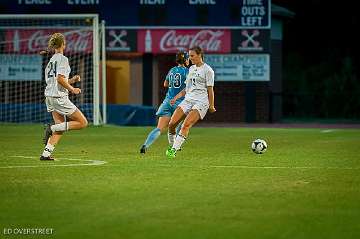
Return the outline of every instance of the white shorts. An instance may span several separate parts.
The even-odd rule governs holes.
[[[63,97],[46,97],[46,100],[45,100],[48,112],[52,112],[55,111],[63,115],[68,116],[74,113],[78,108],[71,102],[67,96]]]
[[[198,111],[200,115],[200,117],[202,120],[205,116],[209,108],[209,103],[207,102],[201,102],[194,100],[184,99],[179,105],[179,106],[183,111],[186,115],[192,110],[194,109]]]

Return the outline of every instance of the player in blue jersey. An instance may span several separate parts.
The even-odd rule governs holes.
[[[172,106],[169,101],[172,99],[180,92],[185,88],[185,83],[186,77],[188,73],[188,68],[186,67],[189,63],[189,59],[188,52],[184,51],[176,53],[176,62],[178,65],[170,69],[165,79],[164,83],[164,87],[167,87],[168,89],[166,96],[159,108],[156,114],[159,117],[157,127],[151,131],[148,135],[146,140],[140,149],[140,153],[145,154],[150,145],[160,136],[161,132],[167,130],[170,119],[173,113],[177,107],[184,98],[179,98]],[[168,137],[169,141],[169,145],[173,145],[173,137]]]

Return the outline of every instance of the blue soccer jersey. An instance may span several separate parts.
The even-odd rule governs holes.
[[[185,83],[188,72],[188,68],[181,66],[176,66],[172,68],[171,68],[168,73],[165,80],[169,82],[169,87],[164,101],[169,101],[174,98],[177,94],[185,88]],[[178,101],[182,101],[183,97],[178,100]]]

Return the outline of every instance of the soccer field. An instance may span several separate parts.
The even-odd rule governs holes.
[[[43,149],[42,141],[43,129],[41,125],[0,124],[0,220],[1,238],[152,238],[156,239],[163,238],[222,238],[277,238],[360,238],[360,129],[289,129],[267,128],[193,128],[187,141],[174,160],[168,160],[165,155],[167,136],[161,136],[144,156],[139,154],[139,149],[151,127],[118,127],[114,126],[94,127],[66,133],[55,150],[54,156],[59,161],[51,162],[40,162],[39,157]],[[262,155],[256,155],[250,149],[250,143],[256,138],[264,138],[268,143],[268,151]],[[13,233],[35,228],[53,229],[51,235],[22,235]]]

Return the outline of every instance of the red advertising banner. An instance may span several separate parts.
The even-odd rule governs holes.
[[[66,46],[65,53],[90,53],[92,50],[93,42],[93,38],[92,31],[88,30],[80,29],[47,29],[43,30],[33,29],[13,29],[5,31],[5,46],[4,53],[12,53],[31,54],[36,53],[47,48],[49,38],[54,32],[58,32],[63,33],[66,39]]]
[[[227,30],[219,29],[220,30],[212,29],[176,30],[168,29],[157,29],[153,30],[147,29],[149,30],[139,30],[137,38],[138,39],[137,52],[154,53],[173,53],[182,50],[187,50],[194,46],[198,46],[202,48],[206,53],[231,53],[231,31]]]

